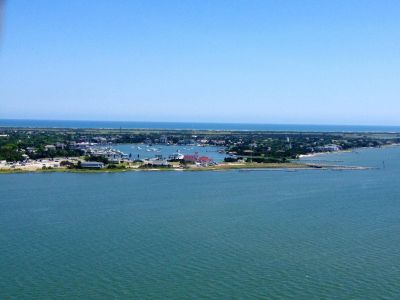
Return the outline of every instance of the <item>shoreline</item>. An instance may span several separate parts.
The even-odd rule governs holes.
[[[192,172],[215,171],[233,171],[231,170],[246,171],[278,170],[285,171],[308,170],[334,170],[338,171],[359,170],[369,170],[375,168],[359,166],[346,166],[332,165],[312,164],[290,163],[254,163],[250,164],[242,164],[220,165],[208,167],[169,168],[139,168],[103,169],[72,169],[64,168],[42,169],[38,169],[34,170],[30,169],[0,169],[0,175],[4,174],[39,173],[112,173],[135,172],[162,172],[166,171],[169,172],[173,171],[180,172]]]
[[[345,150],[331,151],[319,152],[315,153],[303,154],[299,155],[298,159],[301,160],[299,159],[314,157],[332,154],[336,154],[351,153],[355,152],[359,150],[372,149],[388,148],[399,147],[400,145],[400,143],[393,143],[391,144],[383,145],[379,147],[358,147],[350,149]]]
[[[331,151],[312,153],[307,154],[303,154],[299,155],[299,161],[300,159],[316,157],[331,154],[338,154],[347,153],[351,153],[357,150],[358,149],[364,149],[362,148],[355,148],[353,149],[345,150]]]

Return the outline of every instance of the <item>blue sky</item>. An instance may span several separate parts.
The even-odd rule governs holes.
[[[66,1],[12,0],[5,2],[2,36],[0,46],[0,118],[68,119],[153,121],[191,121],[277,123],[364,124],[400,125],[400,1],[368,0],[325,1],[211,0],[186,1],[70,0]]]

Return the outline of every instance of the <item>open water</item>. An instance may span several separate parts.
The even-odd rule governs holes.
[[[238,123],[218,123],[184,122],[150,122],[128,121],[95,121],[73,120],[39,120],[17,119],[0,119],[0,127],[21,127],[44,128],[119,128],[153,129],[204,130],[223,130],[246,131],[283,131],[306,132],[400,132],[400,126],[371,126],[349,125],[326,125],[304,124],[260,124]]]
[[[400,299],[400,147],[380,149],[369,149],[317,158],[322,160],[377,167],[371,170],[355,171],[310,170],[285,171],[157,172],[142,172],[81,174],[71,173],[45,173],[0,175],[0,299]]]

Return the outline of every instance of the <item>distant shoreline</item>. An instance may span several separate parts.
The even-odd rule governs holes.
[[[353,125],[331,124],[288,124],[280,123],[276,124],[260,123],[250,123],[244,122],[240,123],[224,122],[177,122],[163,121],[159,122],[155,121],[112,121],[90,120],[52,120],[18,119],[0,119],[0,128],[21,128],[44,129],[96,129],[100,130],[117,129],[158,130],[219,131],[240,131],[285,132],[301,132],[352,133],[362,132],[363,133],[400,133],[400,126],[390,125]]]

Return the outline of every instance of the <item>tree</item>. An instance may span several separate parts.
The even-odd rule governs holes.
[[[18,148],[16,144],[12,144],[11,143],[1,146],[0,151],[0,159],[3,159],[9,161],[20,161],[24,158],[22,158],[22,153],[18,151]]]

